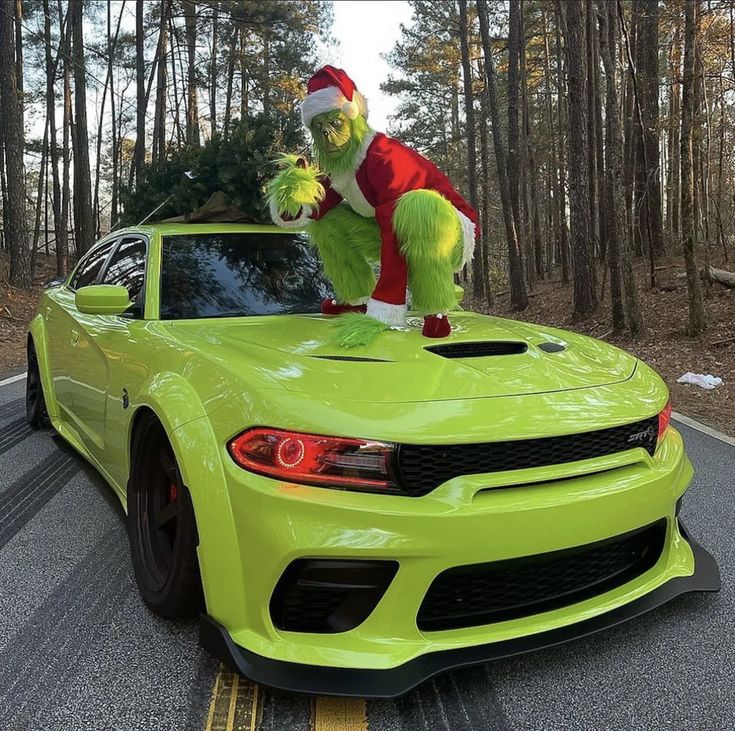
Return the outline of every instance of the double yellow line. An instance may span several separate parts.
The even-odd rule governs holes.
[[[205,731],[256,731],[262,715],[262,702],[263,694],[258,685],[221,666],[213,687]],[[311,705],[311,731],[367,731],[366,701],[362,699],[326,697],[319,696],[313,699]]]

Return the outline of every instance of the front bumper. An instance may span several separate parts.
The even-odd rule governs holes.
[[[199,556],[207,605],[202,637],[205,645],[255,679],[274,686],[314,692],[384,696],[398,695],[435,672],[552,644],[606,627],[646,611],[683,592],[718,589],[717,569],[711,557],[681,535],[676,506],[693,478],[680,435],[671,428],[653,458],[642,448],[598,459],[544,468],[455,478],[422,498],[357,493],[286,484],[241,470],[227,457],[196,460],[197,466],[222,465],[222,477],[207,473],[185,475],[194,500],[200,537]],[[452,567],[532,556],[602,541],[664,520],[667,527],[660,558],[650,569],[622,585],[573,604],[509,620],[440,631],[422,631],[416,622],[419,608],[435,576]],[[375,560],[398,562],[398,571],[374,610],[359,626],[332,634],[283,630],[275,626],[268,605],[285,568],[299,559]],[[185,426],[190,444],[204,443],[201,421]]]
[[[356,696],[368,698],[389,698],[404,694],[435,674],[550,647],[598,632],[639,616],[658,607],[681,594],[698,591],[715,592],[720,590],[719,570],[713,557],[689,536],[683,524],[679,523],[681,533],[690,546],[694,556],[695,570],[692,575],[676,577],[634,601],[607,612],[576,623],[534,634],[496,642],[424,654],[397,667],[381,670],[317,666],[277,660],[261,656],[235,644],[226,629],[206,614],[200,618],[200,642],[204,648],[242,674],[256,682],[283,690],[337,696]]]

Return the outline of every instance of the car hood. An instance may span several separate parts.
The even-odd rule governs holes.
[[[608,344],[569,332],[464,311],[451,314],[453,329],[449,338],[432,340],[420,334],[421,319],[409,317],[407,330],[383,332],[370,346],[346,350],[334,343],[335,319],[318,315],[294,315],[173,321],[170,326],[174,335],[187,349],[207,355],[248,381],[247,373],[254,370],[286,389],[325,399],[391,403],[513,396],[590,388],[628,380],[635,371],[636,358]]]

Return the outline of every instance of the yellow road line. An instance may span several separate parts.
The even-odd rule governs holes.
[[[232,686],[226,726],[226,731],[233,731],[238,691],[239,680],[237,675],[234,675],[232,682]]]
[[[367,731],[368,726],[367,722],[366,703],[365,699],[325,697],[320,696],[315,699],[313,705],[313,731]]]
[[[253,692],[251,708],[251,716],[250,731],[255,731],[256,727],[257,719],[257,714],[259,698],[259,686],[256,684],[253,689]]]
[[[210,704],[205,727],[205,731],[255,731],[258,718],[260,696],[257,685],[235,673],[231,672],[220,666],[211,695]]]

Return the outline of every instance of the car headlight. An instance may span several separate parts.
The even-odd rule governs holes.
[[[396,448],[394,444],[375,441],[317,435],[260,427],[247,430],[229,442],[228,449],[235,462],[244,469],[273,478],[306,485],[384,493],[401,493],[395,477],[394,460]]]

